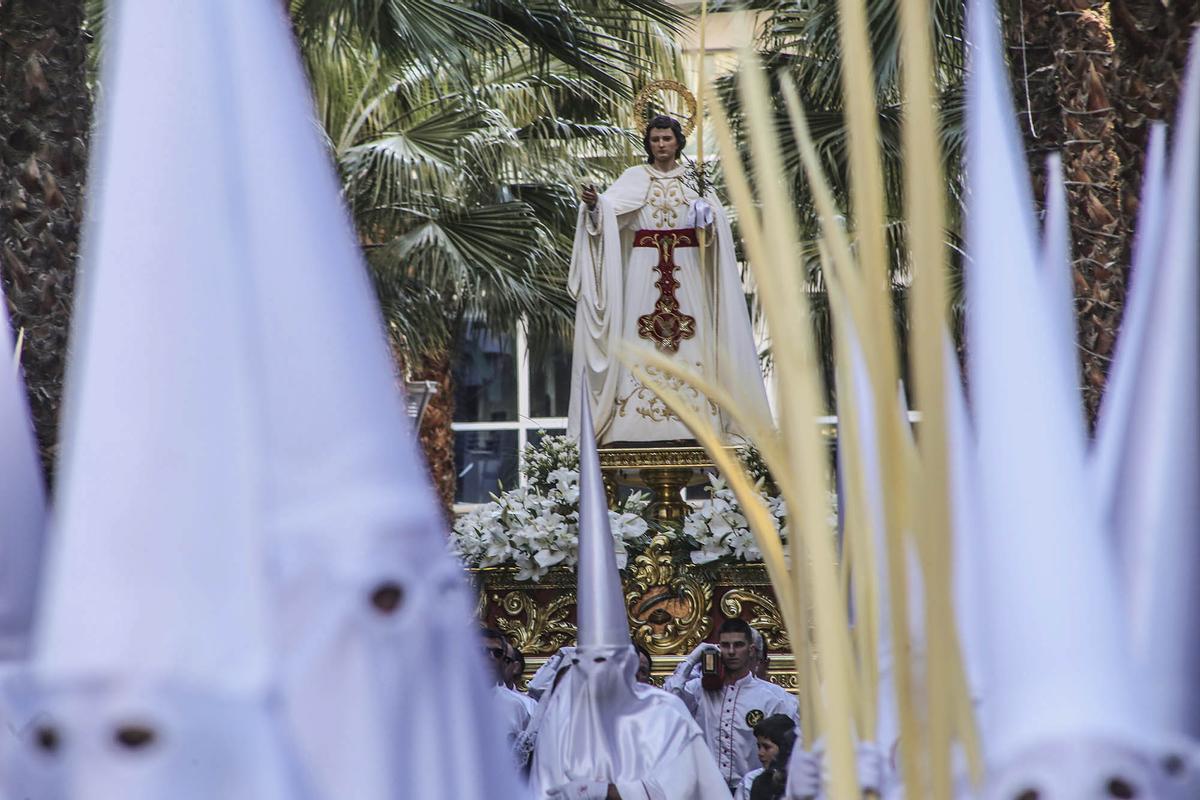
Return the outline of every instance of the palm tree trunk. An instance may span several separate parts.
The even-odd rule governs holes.
[[[47,476],[51,476],[57,441],[57,429],[83,199],[91,102],[86,82],[82,0],[11,0],[0,4],[0,133],[0,264],[0,270],[14,328],[23,331],[22,361],[36,431]],[[7,363],[8,354],[0,354],[0,359]]]
[[[454,414],[454,388],[450,353],[423,356],[412,366],[412,379],[434,381],[437,385],[437,392],[430,400],[423,418],[420,431],[420,443],[425,455],[430,475],[448,520],[453,520],[452,508],[456,494],[457,476],[452,425]]]
[[[1104,386],[1123,306],[1125,274],[1132,225],[1127,210],[1121,155],[1128,150],[1112,98],[1118,94],[1117,58],[1108,0],[1021,0],[1019,12],[1010,15],[1008,29],[1015,91],[1037,196],[1041,202],[1045,187],[1045,156],[1052,151],[1060,151],[1068,192],[1082,393],[1089,420],[1093,421]]]
[[[1038,198],[1044,195],[1044,160],[1047,152],[1060,151],[1068,189],[1083,398],[1090,422],[1095,420],[1122,314],[1149,121],[1172,120],[1190,37],[1200,14],[1200,4],[1193,0],[1165,4],[1157,0],[1019,0],[1019,8],[1008,15],[1007,28],[1014,88]]]
[[[1117,92],[1113,99],[1119,115],[1124,149],[1120,154],[1123,167],[1122,180],[1126,189],[1126,214],[1132,219],[1136,214],[1150,123],[1159,119],[1173,124],[1181,77],[1184,73],[1190,39],[1200,21],[1200,2],[1189,0],[1165,3],[1160,0],[1111,0],[1113,35],[1119,56],[1117,68]]]

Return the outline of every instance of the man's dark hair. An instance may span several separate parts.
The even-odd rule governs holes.
[[[718,636],[725,633],[738,633],[743,634],[746,640],[747,644],[753,644],[754,638],[751,627],[745,620],[738,618],[732,618],[724,621],[718,629]]]
[[[507,644],[507,640],[503,633],[495,628],[485,627],[480,629],[480,635],[482,639],[494,639],[499,641],[503,644]]]
[[[638,654],[646,658],[648,666],[652,670],[653,668],[653,660],[648,650],[641,645],[635,643],[633,646]]]
[[[650,120],[645,129],[643,140],[644,149],[647,155],[647,163],[654,164],[654,159],[650,145],[650,139],[651,131],[655,129],[670,129],[676,138],[677,146],[675,157],[679,158],[683,152],[686,142],[680,123],[674,118],[664,115],[658,115]]]

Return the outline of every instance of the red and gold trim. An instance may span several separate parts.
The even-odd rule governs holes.
[[[653,312],[638,317],[638,333],[640,337],[652,341],[660,350],[673,353],[677,351],[681,340],[695,337],[695,318],[680,311],[675,292],[680,285],[673,275],[678,268],[673,255],[677,247],[697,247],[697,236],[694,228],[668,230],[639,230],[634,234],[633,246],[654,248],[658,250],[659,260],[653,269],[660,274],[655,284],[660,293]]]

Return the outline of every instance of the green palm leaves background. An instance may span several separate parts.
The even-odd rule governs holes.
[[[350,0],[296,0],[291,6],[314,87],[318,111],[343,178],[346,193],[402,355],[413,361],[452,348],[466,319],[483,320],[496,329],[510,328],[522,317],[534,331],[564,332],[573,316],[573,305],[565,292],[565,271],[575,219],[575,186],[585,179],[603,179],[625,164],[632,147],[626,130],[632,98],[641,84],[678,65],[673,37],[682,20],[678,12],[659,0],[607,0],[603,2],[357,2]]]
[[[574,304],[566,293],[566,272],[575,222],[578,184],[608,182],[641,150],[628,128],[634,95],[647,81],[680,72],[676,37],[685,17],[663,0],[479,0],[473,3],[438,0],[294,0],[290,7],[314,89],[316,103],[401,361],[409,375],[438,382],[439,391],[426,413],[421,435],[431,474],[448,509],[455,491],[452,366],[468,322],[503,332],[525,324],[533,341],[552,339],[568,342]]]

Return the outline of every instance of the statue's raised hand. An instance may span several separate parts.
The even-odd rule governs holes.
[[[592,183],[582,186],[581,199],[590,209],[595,208],[598,198],[598,194],[596,188]]]

